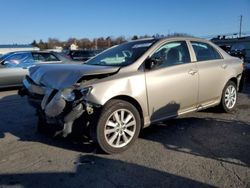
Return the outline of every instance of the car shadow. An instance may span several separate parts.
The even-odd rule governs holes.
[[[226,120],[214,118],[185,117],[170,120],[154,125],[142,131],[140,138],[160,143],[164,145],[166,149],[201,156],[244,166],[250,166],[250,141],[250,123],[234,120]],[[86,153],[94,153],[98,152],[97,147],[86,138],[82,137],[56,138],[36,132],[37,119],[34,109],[27,104],[26,100],[16,95],[12,95],[0,99],[0,115],[1,119],[0,124],[0,142],[9,134],[17,137],[19,141],[29,141],[42,143],[61,148]],[[176,115],[180,104],[175,103],[171,103],[163,108],[167,109],[169,108],[176,109]]]
[[[151,126],[143,130],[140,135],[140,138],[160,143],[164,145],[166,149],[175,151],[204,157],[242,166],[250,166],[250,150],[249,152],[250,144],[250,124],[245,122],[232,120],[227,120],[212,118],[184,117],[185,118],[181,118],[168,120]]]
[[[54,137],[49,134],[42,134],[37,131],[37,127],[38,119],[36,115],[36,111],[27,103],[26,99],[21,97],[17,95],[12,95],[4,97],[0,100],[0,143],[8,134],[13,136],[20,141],[27,141],[38,142],[53,146],[75,151],[90,153],[96,152],[96,146],[92,143],[86,137],[77,135],[73,135],[66,138]],[[8,139],[14,139],[13,137]]]
[[[110,187],[108,188],[117,187],[193,187],[214,187],[214,186],[184,177],[153,169],[135,164],[113,159],[109,159],[97,156],[89,155],[81,156],[79,158],[75,163],[75,170],[71,172],[46,172],[10,174],[0,174],[0,187],[7,186],[36,187],[36,188],[43,187]]]
[[[228,119],[217,118],[221,116],[211,114],[205,118],[203,113],[210,112],[221,113],[217,108],[210,108],[210,109],[188,115],[187,117],[181,116],[175,119],[166,120],[151,126],[143,130],[140,135],[140,138],[160,143],[164,145],[166,149],[175,151],[204,157],[242,166],[250,166],[250,123],[228,118]],[[154,112],[153,117],[160,112],[162,114],[164,110],[168,112],[168,109],[175,110],[172,116],[177,116],[180,105],[176,102],[172,102]]]

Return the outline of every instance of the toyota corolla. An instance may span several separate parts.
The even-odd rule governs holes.
[[[232,111],[236,105],[238,88],[243,68],[241,60],[229,55],[217,46],[209,41],[190,37],[170,37],[159,39],[145,39],[128,42],[111,48],[105,51],[81,65],[40,65],[30,68],[29,73],[23,83],[23,88],[18,92],[22,95],[27,94],[29,102],[37,108],[39,119],[38,128],[41,129],[45,126],[58,126],[56,133],[65,136],[71,133],[75,125],[88,127],[90,138],[99,145],[101,149],[108,153],[117,153],[126,150],[137,138],[141,129],[146,127],[153,123],[161,121],[191,112],[219,105],[226,112]]]

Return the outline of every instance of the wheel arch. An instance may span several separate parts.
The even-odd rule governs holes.
[[[119,95],[117,96],[116,96],[108,100],[105,104],[111,100],[115,99],[122,100],[123,100],[130,103],[131,104],[138,110],[140,116],[141,122],[141,127],[143,127],[144,123],[144,119],[143,112],[142,108],[140,104],[137,100],[130,96],[126,95]]]
[[[220,98],[221,99],[222,98],[224,89],[229,81],[231,81],[235,83],[236,84],[236,88],[238,88],[238,84],[239,86],[238,81],[236,77],[230,77],[230,78],[225,80],[225,82],[221,91]]]

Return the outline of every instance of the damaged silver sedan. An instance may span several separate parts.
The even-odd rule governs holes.
[[[75,126],[86,126],[91,139],[99,145],[101,149],[108,153],[117,153],[126,150],[137,138],[141,129],[153,123],[187,113],[218,105],[225,111],[228,112],[234,109],[237,101],[237,91],[243,68],[241,60],[230,56],[211,42],[201,39],[186,37],[171,37],[160,39],[147,39],[132,41],[116,46],[105,51],[81,65],[40,65],[30,68],[29,73],[23,83],[23,88],[19,91],[20,95],[28,95],[28,100],[37,110],[39,118],[39,129],[46,125],[60,126],[56,133],[65,136],[71,133]]]

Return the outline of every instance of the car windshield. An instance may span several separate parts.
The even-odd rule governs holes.
[[[133,63],[134,62],[146,52],[156,41],[155,39],[151,39],[147,40],[143,40],[139,41],[129,42],[113,47],[91,59],[84,64],[93,65],[114,66],[125,66]]]
[[[8,67],[20,67],[31,66],[34,62],[34,61],[30,53],[14,53],[13,55],[9,55],[8,57],[4,59],[4,64]]]
[[[15,53],[16,52],[11,52],[6,54],[5,54],[0,57],[0,61],[4,60],[5,59],[9,56]]]

